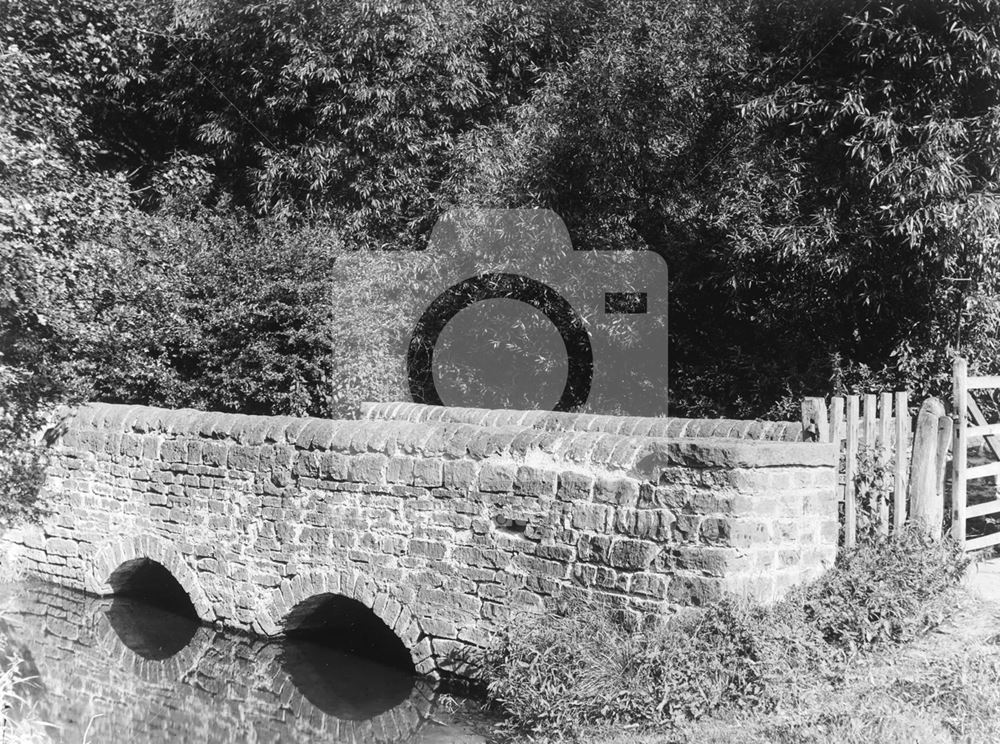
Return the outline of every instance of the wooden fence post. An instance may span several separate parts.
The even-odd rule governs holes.
[[[881,461],[888,463],[889,456],[892,451],[891,437],[892,393],[884,392],[880,395],[879,406],[879,415],[878,446]],[[880,495],[878,507],[878,532],[886,536],[889,532],[890,508],[888,495]]]
[[[936,462],[936,488],[941,505],[940,522],[943,528],[944,516],[943,512],[944,502],[945,480],[947,471],[948,455],[952,447],[953,429],[953,421],[951,417],[944,415],[938,421],[937,457]]]
[[[938,453],[939,421],[945,414],[944,406],[938,398],[931,397],[924,402],[917,417],[911,461],[909,492],[911,518],[922,523],[927,533],[936,539],[940,538],[943,519],[943,493],[938,488]]]
[[[831,441],[836,444],[839,452],[839,442],[843,439],[844,407],[844,399],[840,396],[834,396],[831,401],[830,408],[830,421]]]
[[[830,442],[830,431],[827,418],[827,412],[824,397],[805,397],[801,405],[801,421],[807,441]]]
[[[874,394],[866,394],[864,397],[863,422],[864,426],[864,436],[863,440],[865,444],[870,447],[876,444],[877,404],[877,396]]]
[[[856,498],[854,478],[856,473],[859,427],[859,395],[848,395],[847,401],[846,442],[845,461],[844,534],[844,547],[851,550],[856,544],[857,517],[856,510]]]
[[[955,418],[955,441],[953,453],[952,476],[952,508],[953,514],[952,533],[957,542],[964,544],[966,536],[966,503],[967,437],[968,397],[967,380],[967,364],[964,358],[957,357],[953,364],[953,406]]]
[[[906,392],[896,392],[895,397],[895,447],[894,470],[893,513],[893,531],[899,531],[903,526],[907,517],[906,488],[906,472],[909,431],[908,396]]]

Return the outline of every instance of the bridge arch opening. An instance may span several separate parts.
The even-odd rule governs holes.
[[[284,636],[296,640],[306,640],[376,662],[414,675],[414,666],[409,650],[390,628],[369,608],[361,602],[338,594],[325,593],[312,596],[297,604],[285,617],[283,622]]]
[[[105,613],[112,628],[124,644],[142,658],[161,661],[171,657],[186,647],[192,640],[200,624],[196,610],[190,596],[165,566],[148,558],[135,558],[122,564],[109,576],[108,583],[113,591],[113,600]]]
[[[328,714],[347,720],[366,720],[397,706],[411,697],[417,677],[409,650],[388,626],[370,609],[359,601],[340,595],[326,593],[312,596],[296,605],[284,618],[282,664],[295,685],[313,705]]]

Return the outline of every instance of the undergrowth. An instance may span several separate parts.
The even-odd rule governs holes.
[[[856,653],[906,641],[945,618],[947,589],[956,585],[968,561],[951,543],[931,542],[918,529],[910,528],[891,538],[882,539],[845,553],[825,576],[769,606],[729,598],[699,612],[647,630],[629,630],[613,607],[595,598],[574,600],[546,614],[518,617],[486,654],[483,665],[488,702],[504,716],[508,732],[546,739],[574,739],[590,728],[612,725],[651,729],[668,728],[729,708],[767,710],[793,704],[802,681],[835,675]]]

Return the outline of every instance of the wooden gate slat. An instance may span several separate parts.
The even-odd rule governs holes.
[[[893,528],[897,531],[902,528],[907,516],[906,498],[907,490],[906,478],[908,458],[907,453],[909,428],[908,397],[907,392],[896,392],[895,397],[895,447],[894,470],[893,507]]]

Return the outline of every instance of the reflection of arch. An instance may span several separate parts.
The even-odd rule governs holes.
[[[189,645],[200,626],[196,619],[178,614],[130,597],[115,597],[104,612],[112,628],[122,642],[140,657],[154,661],[163,661],[177,654]]]
[[[363,721],[376,717],[405,703],[412,695],[417,678],[408,672],[390,667],[343,651],[306,640],[287,638],[282,643],[281,666],[299,692],[314,706],[323,712],[344,721]]]
[[[184,561],[183,557],[168,544],[152,536],[143,535],[138,537],[121,536],[109,539],[100,545],[87,563],[84,572],[84,587],[87,592],[100,596],[113,596],[116,590],[111,581],[113,574],[125,563],[139,559],[147,558],[160,564],[168,570],[186,592],[198,616],[203,621],[212,623],[217,617],[201,585],[196,572]]]
[[[238,722],[239,740],[278,741],[323,741],[335,743],[397,744],[415,740],[430,718],[436,701],[431,681],[417,678],[408,699],[368,720],[342,719],[315,706],[287,674],[282,656],[288,645],[236,634],[226,635],[201,625],[188,647],[162,662],[140,658],[124,645],[105,615],[114,600],[110,598],[84,598],[72,590],[56,585],[41,585],[24,592],[17,605],[7,608],[6,619],[14,641],[37,650],[35,657],[41,681],[52,683],[37,710],[37,718],[65,721],[64,740],[83,741],[85,725],[92,741],[119,741],[125,731],[138,740],[163,738],[162,720],[149,715],[149,704],[170,699],[185,713],[171,719],[171,741],[201,741],[226,736],[219,726]]]
[[[131,669],[137,678],[154,685],[168,687],[185,680],[198,668],[201,659],[211,646],[216,631],[204,626],[198,626],[185,646],[164,659],[147,658],[137,652],[130,646],[128,637],[123,637],[120,626],[113,622],[115,603],[121,601],[115,598],[104,597],[89,600],[81,613],[87,617],[95,648],[102,657],[113,660],[113,664]]]
[[[281,584],[270,591],[253,625],[254,631],[267,636],[278,636],[284,632],[286,620],[296,607],[319,595],[339,595],[358,602],[365,606],[388,627],[409,651],[415,671],[419,674],[434,675],[435,669],[429,638],[425,637],[416,618],[384,588],[371,579],[347,570],[330,569],[329,572],[300,575],[282,580]]]

